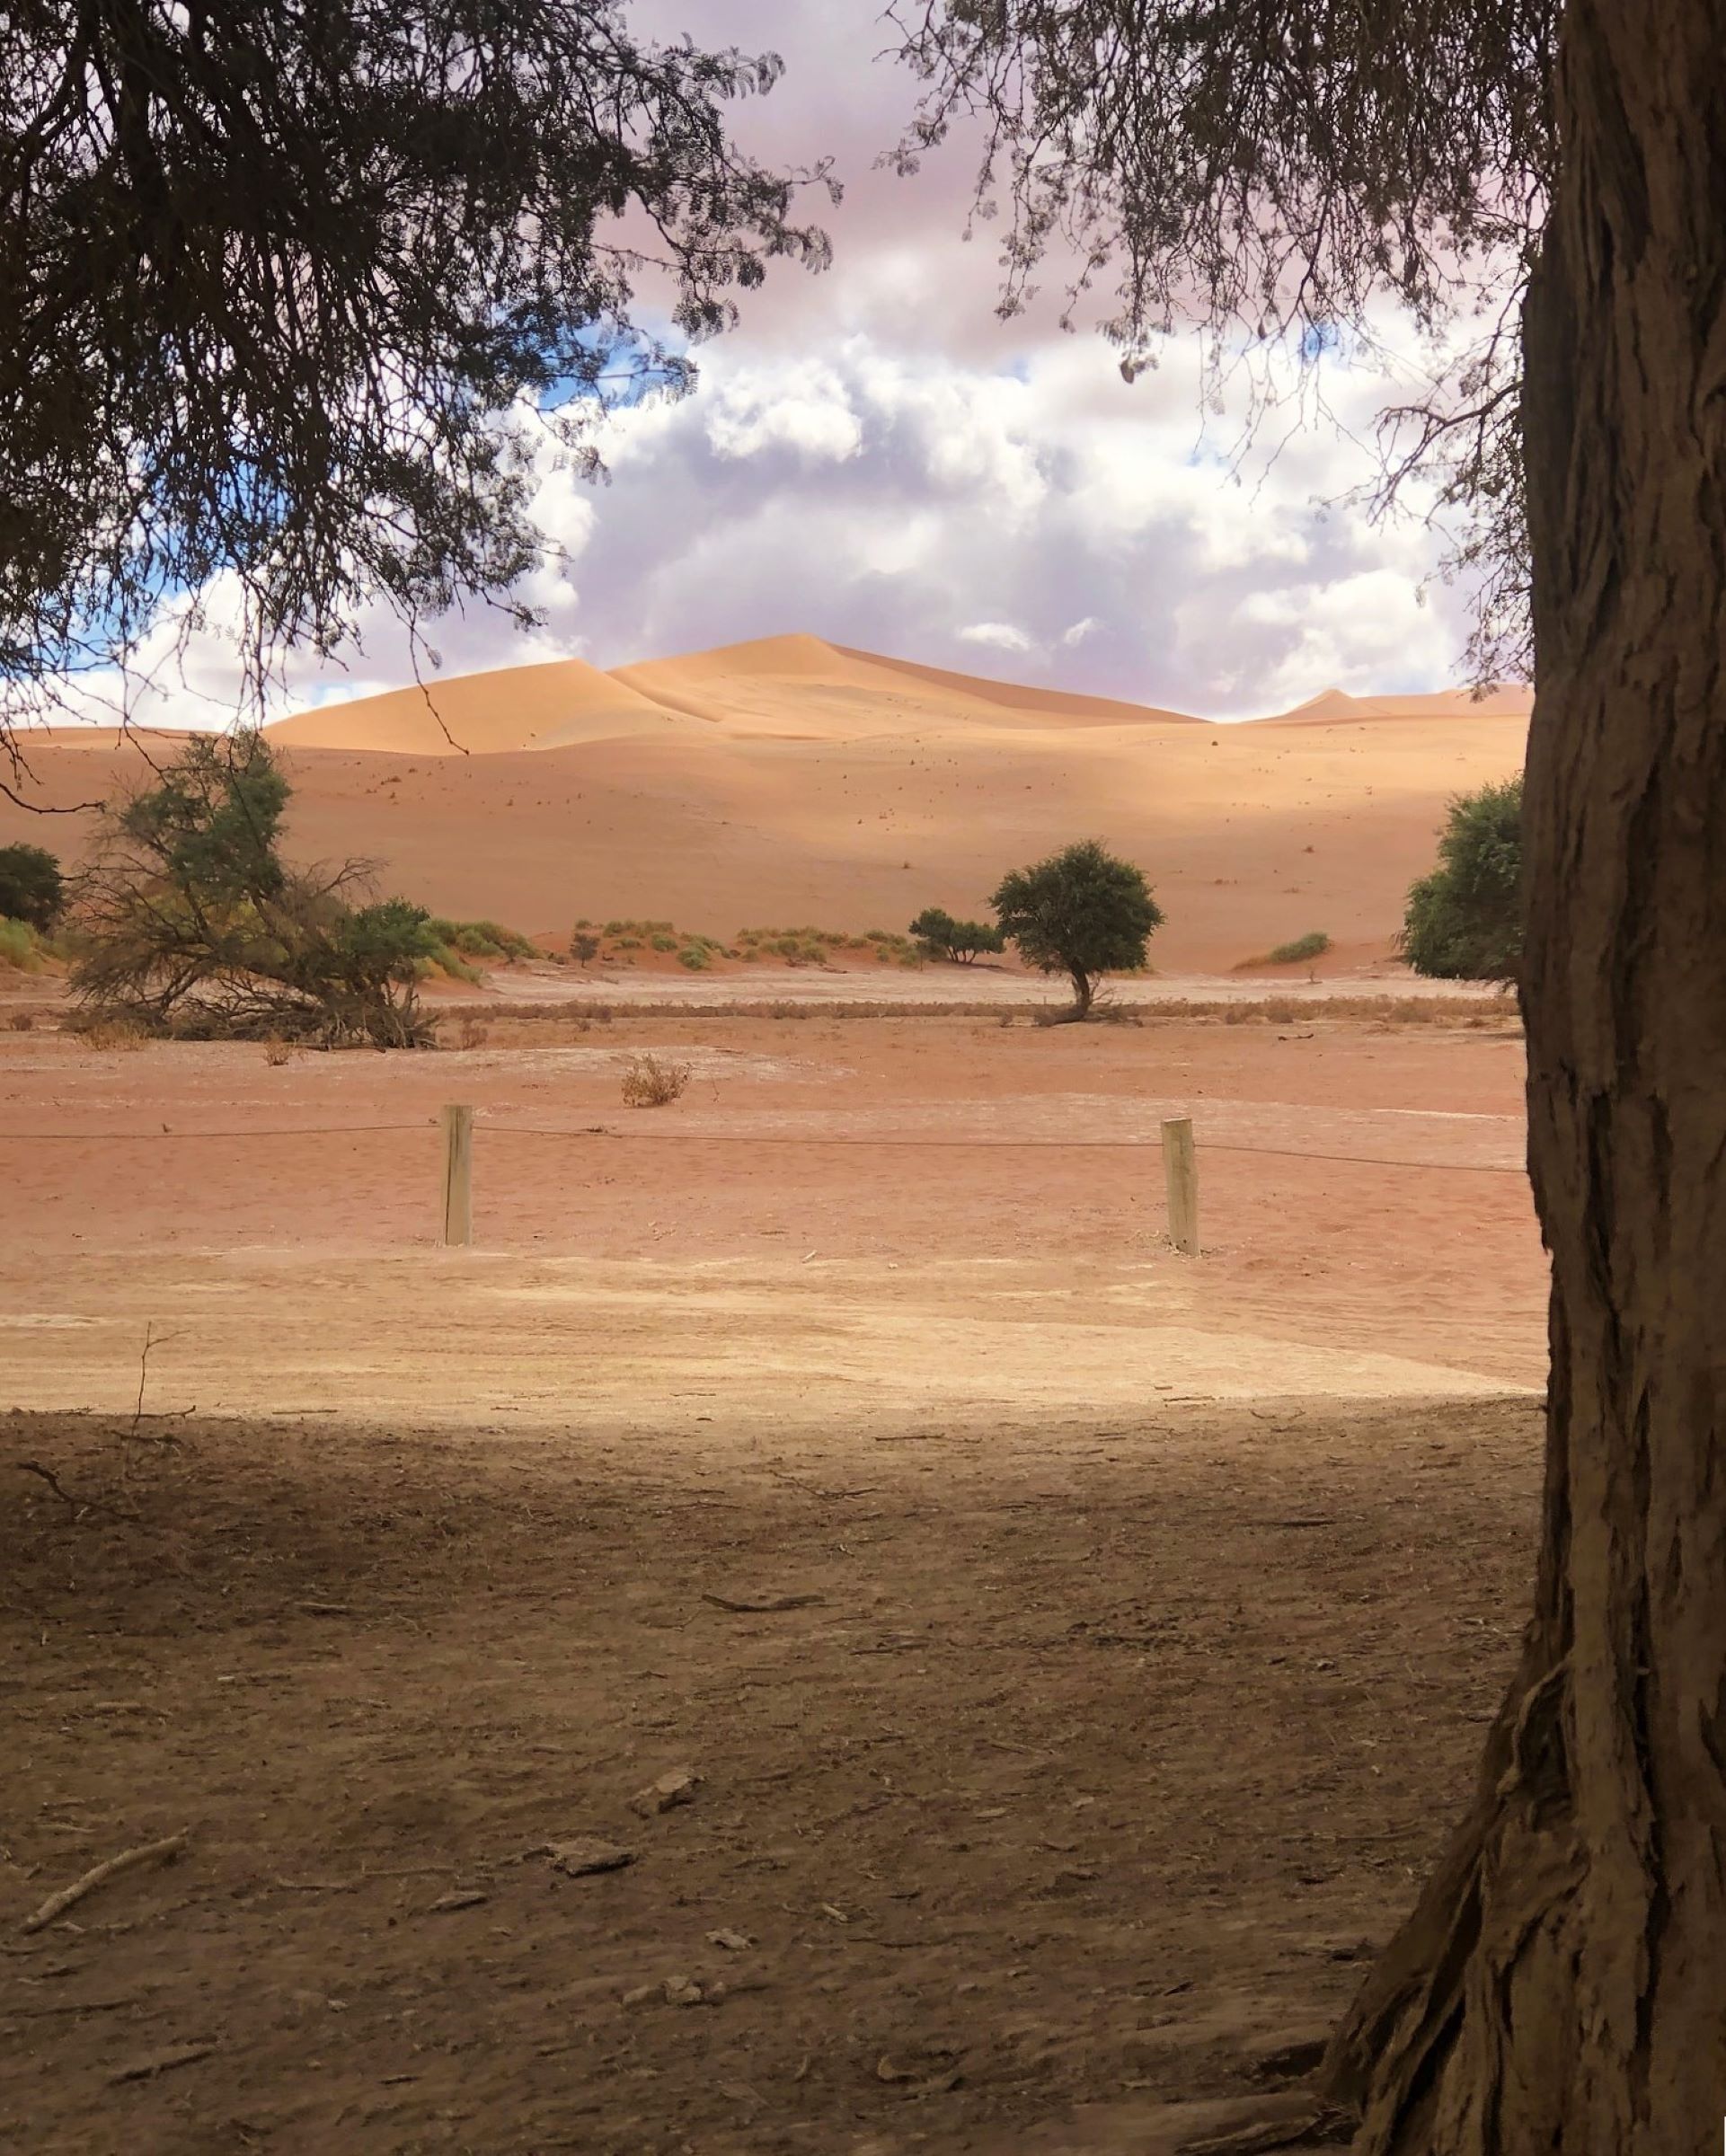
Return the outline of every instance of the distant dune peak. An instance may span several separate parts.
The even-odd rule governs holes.
[[[1183,712],[1044,685],[1035,686],[845,646],[804,630],[602,669],[581,658],[567,658],[451,677],[320,707],[274,723],[270,737],[290,748],[425,755],[477,755],[567,748],[636,737],[803,739],[868,739],[932,728],[970,731],[1209,726]],[[1420,694],[1359,694],[1332,685],[1286,711],[1235,725],[1319,726],[1419,720],[1527,719],[1532,697],[1522,686],[1494,688],[1480,698],[1464,689]]]

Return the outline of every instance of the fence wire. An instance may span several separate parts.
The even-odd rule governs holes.
[[[971,1136],[824,1135],[614,1128],[606,1126],[563,1127],[498,1123],[485,1118],[475,1125],[489,1135],[575,1140],[599,1138],[620,1143],[693,1144],[888,1150],[1160,1151],[1161,1137],[978,1139]],[[262,1139],[412,1134],[437,1129],[437,1118],[411,1122],[330,1126],[266,1127],[228,1130],[158,1128],[153,1131],[21,1131],[0,1128],[0,1144],[243,1143]],[[1418,1171],[1525,1175],[1523,1165],[1424,1160],[1242,1144],[1207,1138],[1196,1131],[1194,1144],[1202,1152]]]

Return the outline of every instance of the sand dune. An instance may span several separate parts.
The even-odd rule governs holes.
[[[678,727],[679,715],[656,704],[624,682],[577,658],[445,678],[375,696],[327,704],[275,723],[269,730],[272,740],[298,748],[337,748],[377,753],[445,755],[500,754]]]
[[[916,731],[943,719],[961,719],[971,728],[1047,723],[1155,725],[1199,723],[1179,714],[1120,702],[997,681],[837,646],[810,635],[789,635],[621,667],[615,676],[655,701],[742,731],[759,729],[782,738],[830,738],[848,734]]]
[[[437,723],[418,688],[323,708],[273,727],[296,788],[289,837],[301,857],[376,859],[383,885],[448,914],[491,915],[531,932],[564,929],[576,916],[655,916],[718,934],[764,924],[900,928],[926,903],[974,915],[1003,873],[1076,836],[1096,835],[1144,865],[1169,916],[1154,954],[1162,971],[1223,971],[1307,930],[1325,930],[1338,946],[1328,970],[1384,960],[1411,880],[1428,867],[1448,798],[1519,768],[1526,737],[1527,695],[1357,698],[1333,692],[1270,720],[1233,725],[961,675],[793,635],[624,667],[611,676],[575,660],[439,682]],[[109,735],[59,733],[31,741],[37,799],[76,805],[148,773],[140,750]],[[88,814],[49,826],[0,800],[0,843],[23,836],[75,857],[95,828]]]
[[[1332,688],[1289,711],[1253,723],[1277,726],[1359,723],[1376,720],[1509,719],[1526,723],[1532,711],[1533,690],[1518,685],[1493,687],[1480,694],[1468,691],[1359,697]]]

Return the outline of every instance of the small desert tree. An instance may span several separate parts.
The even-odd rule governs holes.
[[[71,981],[82,1006],[159,1029],[216,1036],[273,1036],[384,1047],[419,1045],[427,1032],[416,1005],[415,983],[433,945],[424,911],[400,899],[355,904],[367,875],[363,863],[348,862],[332,870],[296,870],[281,859],[277,840],[290,791],[261,735],[250,731],[229,739],[197,735],[150,785],[111,811],[96,857],[76,887],[82,946]]]
[[[600,951],[600,938],[591,932],[578,929],[571,935],[568,952],[585,968]]]
[[[956,963],[971,964],[980,953],[1004,951],[1006,941],[1001,929],[984,923],[957,920],[941,907],[928,906],[909,924],[909,933],[929,956]]]
[[[1414,971],[1437,977],[1493,980],[1508,984],[1516,979],[1522,951],[1521,774],[1454,800],[1438,843],[1439,865],[1410,888],[1401,944]]]
[[[45,849],[26,843],[0,847],[0,916],[19,920],[43,933],[50,932],[59,917],[65,903],[64,881],[57,857]]]
[[[1095,840],[1074,844],[1041,862],[1005,877],[991,899],[1003,939],[1013,942],[1027,963],[1048,974],[1067,973],[1075,990],[1071,1019],[1082,1021],[1090,1015],[1099,979],[1106,973],[1136,971],[1146,966],[1148,938],[1164,919],[1140,870],[1110,853]]]

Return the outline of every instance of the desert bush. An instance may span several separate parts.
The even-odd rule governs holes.
[[[17,1032],[26,1032],[33,1029],[34,1021],[32,1014],[26,1012],[15,1012],[8,1020],[9,1029]]]
[[[691,971],[709,970],[711,961],[706,948],[697,944],[692,944],[681,950],[678,953],[679,963]]]
[[[42,960],[38,932],[31,924],[18,918],[0,918],[0,967],[17,971],[35,972],[40,968]]]
[[[51,932],[64,911],[66,894],[64,879],[57,857],[44,848],[22,843],[0,847],[0,916],[22,923],[44,934]]]
[[[1518,776],[1453,800],[1438,844],[1439,864],[1409,889],[1400,945],[1413,970],[1429,976],[1514,982],[1521,962],[1521,837],[1522,778]]]
[[[1253,964],[1287,965],[1310,961],[1323,955],[1332,948],[1332,940],[1326,932],[1314,931],[1274,947],[1262,960],[1252,961]]]
[[[483,1046],[490,1039],[490,1029],[482,1020],[471,1015],[465,1015],[461,1020],[458,1034],[459,1047],[465,1051]]]
[[[541,953],[528,937],[491,920],[465,921],[432,916],[426,921],[427,934],[440,946],[465,958],[487,959],[509,963],[537,958]]]
[[[85,1046],[99,1052],[116,1053],[137,1052],[144,1047],[147,1036],[146,1029],[137,1022],[125,1020],[98,1018],[80,1024],[75,1018],[68,1028],[80,1038]]]
[[[1006,941],[1000,928],[973,921],[958,921],[943,908],[932,906],[925,908],[910,924],[909,933],[925,955],[954,963],[971,964],[980,953],[1004,951]]]
[[[261,735],[251,731],[228,738],[193,735],[178,759],[156,771],[155,782],[107,813],[97,854],[80,881],[73,989],[80,1010],[93,1018],[190,1038],[268,1037],[382,1047],[423,1045],[430,1031],[418,1008],[414,987],[432,948],[424,911],[399,898],[355,904],[365,865],[352,862],[332,870],[294,870],[280,859],[276,842],[290,791]]]
[[[663,1061],[650,1053],[631,1057],[624,1069],[621,1083],[622,1097],[625,1105],[642,1108],[664,1105],[682,1096],[691,1077],[691,1066],[686,1063]]]
[[[651,946],[656,952],[669,953],[677,950],[678,947],[677,938],[673,935],[656,931],[651,937]]]
[[[287,1040],[272,1038],[266,1040],[264,1049],[264,1060],[270,1067],[283,1067],[291,1061],[294,1052],[293,1045]]]

